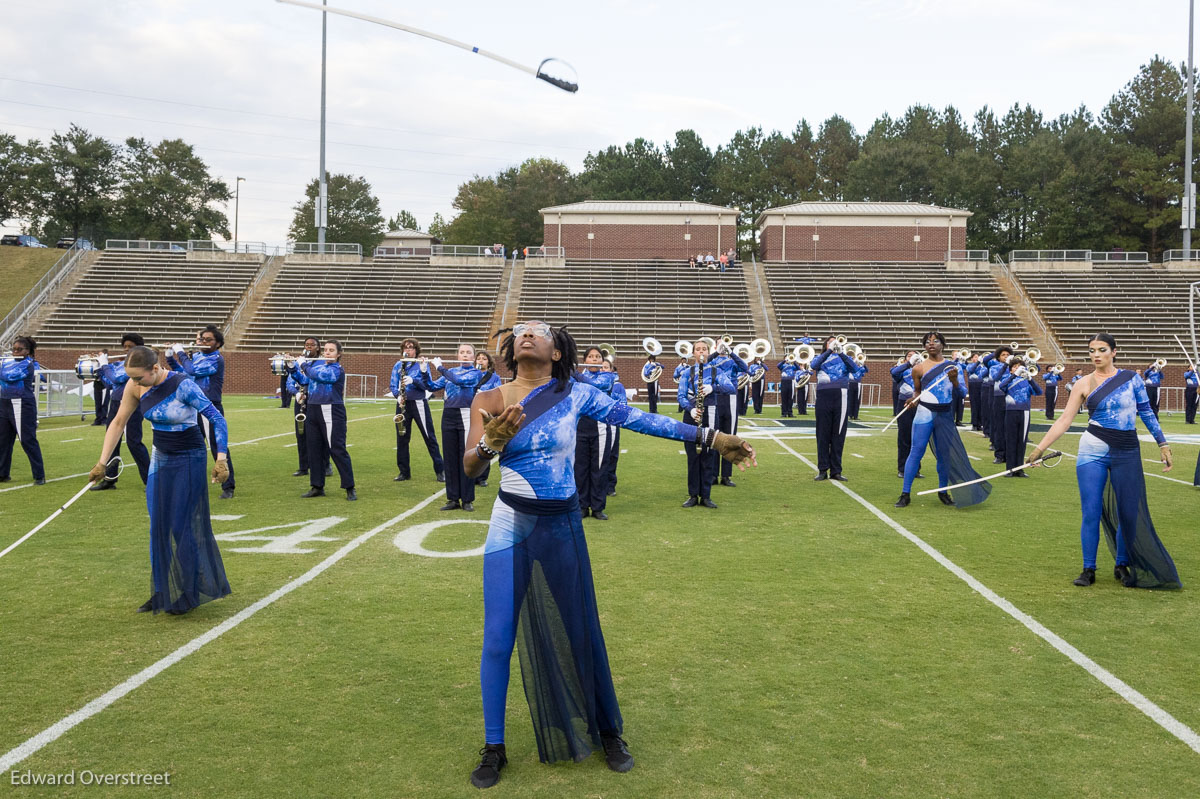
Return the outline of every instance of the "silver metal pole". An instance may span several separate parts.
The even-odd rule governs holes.
[[[319,182],[317,204],[317,221],[318,253],[325,253],[325,248],[327,209],[323,206],[327,198],[326,171],[325,157],[326,153],[326,47],[327,15],[323,10],[322,15],[322,47],[321,70],[320,127],[320,153]],[[326,0],[322,0],[322,7],[327,4]]]
[[[236,177],[235,184],[235,214],[234,247],[234,252],[238,252],[238,224],[240,209],[240,182],[243,182],[245,179],[241,177]]]
[[[1187,74],[1188,72],[1185,135],[1185,176],[1184,180],[1185,214],[1183,225],[1183,256],[1185,265],[1191,262],[1191,226],[1196,210],[1191,206],[1195,202],[1192,191],[1193,129],[1194,80],[1193,62],[1194,0],[1189,0],[1188,51]]]

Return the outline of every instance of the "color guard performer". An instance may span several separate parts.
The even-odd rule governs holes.
[[[1195,424],[1195,420],[1197,408],[1197,391],[1200,386],[1200,380],[1193,365],[1189,364],[1189,369],[1185,371],[1183,376],[1185,383],[1185,424]]]
[[[340,361],[343,347],[339,341],[331,339],[323,344],[322,359],[310,362],[305,356],[298,356],[289,369],[307,395],[306,405],[305,434],[308,450],[310,489],[301,498],[325,496],[326,463],[332,459],[338,470],[341,486],[346,492],[346,499],[353,502],[357,499],[351,459],[346,448],[347,416],[344,401],[345,373]]]
[[[470,406],[481,385],[485,384],[494,376],[475,367],[476,355],[473,344],[459,343],[456,354],[461,365],[446,368],[440,358],[434,358],[430,363],[440,376],[430,384],[434,390],[444,390],[444,407],[441,422],[446,464],[446,503],[439,509],[445,511],[460,509],[473,513],[476,487],[474,478],[467,478],[463,468],[467,434],[470,427]]]
[[[12,356],[0,359],[0,482],[9,482],[14,442],[19,441],[29,461],[35,485],[45,485],[45,473],[42,455],[36,432],[38,424],[36,396],[34,388],[35,374],[41,367],[34,357],[37,345],[33,338],[26,336],[16,338],[12,346]]]
[[[222,332],[215,325],[207,325],[197,334],[196,343],[199,349],[190,358],[184,357],[185,350],[179,344],[167,351],[167,366],[176,367],[191,378],[204,393],[221,416],[226,419],[222,401],[225,360],[220,352],[224,339]],[[230,499],[234,497],[235,484],[234,467],[227,452],[226,463],[228,474],[223,483],[220,499]],[[201,416],[200,421],[214,459],[218,453],[216,432],[207,417]]]
[[[135,462],[143,485],[147,484],[152,457],[143,442],[143,414],[135,405],[130,415],[123,432],[123,437]],[[99,367],[98,376],[110,391],[110,406],[114,420],[120,406],[129,378],[122,360],[110,362],[106,350],[98,356]],[[91,491],[115,489],[120,470],[118,462],[112,459],[119,454],[122,437],[118,436],[104,479],[92,486]],[[122,338],[122,348],[127,354],[134,346],[145,346],[143,337],[136,333],[126,333]]]
[[[412,427],[415,423],[425,443],[431,459],[437,482],[445,482],[445,467],[433,426],[427,395],[428,390],[432,392],[428,361],[420,360],[421,347],[417,340],[410,338],[402,341],[402,359],[393,366],[390,383],[391,394],[398,398],[396,412],[405,414],[402,429],[397,431],[397,459],[398,473],[393,481],[405,481],[411,478],[409,445]],[[399,400],[401,390],[404,394],[403,406]]]

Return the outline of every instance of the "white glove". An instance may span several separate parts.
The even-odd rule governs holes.
[[[97,355],[97,360],[100,366],[109,365],[109,356],[105,353],[102,352]]]
[[[442,369],[443,363],[442,359],[439,357],[434,357],[431,362],[434,368],[439,370]]]
[[[422,372],[429,373],[429,363],[423,356],[420,361],[420,369]]]
[[[185,352],[184,348],[181,344],[177,343],[168,349],[176,358],[182,357]]]
[[[720,354],[727,354],[730,352],[730,348],[724,341],[720,341],[717,345],[717,352]]]
[[[697,424],[700,423],[703,417],[703,413],[701,409],[697,407],[692,409],[690,413],[693,419]]]
[[[408,387],[413,383],[413,379],[406,375],[402,377],[401,384],[404,387]]]
[[[295,363],[298,368],[302,366],[307,363],[308,359],[304,355],[300,355],[295,358]]]
[[[920,354],[914,354],[908,359],[908,363],[912,366],[917,365],[920,361]]]
[[[700,391],[701,397],[707,397],[712,393],[713,389],[712,385],[701,385]]]
[[[384,397],[389,398],[395,398],[395,394],[393,394],[390,390],[384,394]]]

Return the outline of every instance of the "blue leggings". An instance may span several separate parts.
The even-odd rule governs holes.
[[[1081,456],[1076,465],[1082,512],[1081,541],[1084,567],[1095,569],[1105,488],[1110,476],[1115,490],[1119,517],[1116,538],[1116,565],[1129,565],[1126,531],[1136,531],[1141,499],[1139,485],[1142,479],[1141,449],[1121,450],[1110,450],[1107,454],[1084,456],[1081,447]]]
[[[920,470],[920,464],[934,431],[933,411],[918,405],[912,427],[912,442],[904,469],[903,492],[908,494],[911,490],[913,481]],[[950,485],[949,466],[942,457],[937,457],[936,439],[934,439],[934,452],[939,483],[939,487]]]
[[[480,675],[486,742],[491,745],[504,743],[506,701],[510,672],[510,664],[515,641],[517,620],[515,611],[513,551],[512,547],[484,554],[483,588],[485,616]]]

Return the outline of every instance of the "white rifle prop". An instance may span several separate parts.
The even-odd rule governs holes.
[[[947,492],[951,490],[968,486],[1006,476],[1037,465],[1044,465],[1048,468],[1053,468],[1057,465],[1063,454],[1061,451],[1049,451],[1044,453],[1042,457],[1035,461],[1023,464],[999,473],[956,484],[949,486],[936,488],[918,492],[916,496],[921,496],[936,493]],[[1052,459],[1054,463],[1046,463]]]

